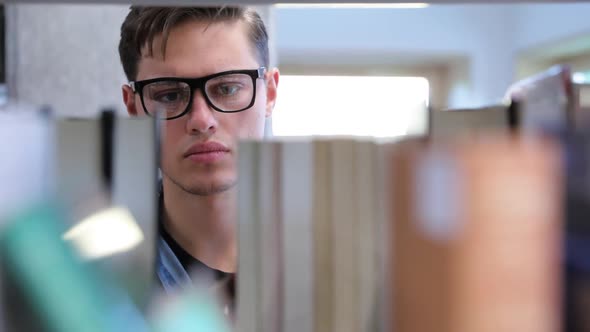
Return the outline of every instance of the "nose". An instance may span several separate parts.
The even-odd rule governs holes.
[[[216,131],[218,124],[214,114],[215,111],[211,108],[200,90],[196,90],[194,94],[190,111],[188,114],[188,119],[186,125],[186,129],[188,133],[193,135],[204,134],[212,134]]]

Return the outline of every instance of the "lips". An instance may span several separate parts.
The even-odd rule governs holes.
[[[184,157],[193,161],[198,162],[214,162],[219,160],[227,155],[231,150],[221,143],[213,142],[208,142],[206,143],[202,143],[196,144],[192,146],[185,152]]]

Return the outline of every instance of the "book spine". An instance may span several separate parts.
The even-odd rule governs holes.
[[[260,332],[271,332],[280,331],[282,319],[282,299],[281,294],[283,277],[281,265],[283,252],[282,247],[282,220],[280,214],[281,205],[280,194],[280,174],[281,144],[274,142],[261,142],[260,147],[260,165],[259,171],[260,191],[260,236],[261,270],[261,292],[260,296],[261,320]]]
[[[358,205],[357,213],[358,231],[358,250],[359,296],[359,317],[357,331],[368,331],[373,330],[374,313],[377,309],[376,297],[377,291],[377,267],[376,252],[375,248],[377,245],[376,221],[377,215],[375,200],[380,199],[376,194],[376,178],[374,147],[374,143],[362,141],[355,144],[355,161],[356,165],[355,169],[356,173],[355,179]]]
[[[333,302],[333,280],[334,276],[333,255],[333,245],[334,237],[332,231],[332,191],[330,143],[326,141],[317,141],[313,143],[314,145],[314,173],[313,177],[314,181],[313,219],[314,253],[313,257],[314,279],[314,311],[315,315],[314,324],[314,332],[333,332],[333,316],[332,312]]]
[[[333,289],[334,300],[333,305],[333,313],[334,331],[345,332],[355,332],[358,322],[358,289],[359,285],[358,270],[358,221],[355,214],[357,210],[356,189],[353,180],[355,175],[354,146],[352,141],[344,140],[337,140],[332,143],[332,202],[333,251],[333,266],[334,270]]]
[[[237,276],[237,303],[236,324],[239,332],[260,332],[260,315],[259,300],[260,274],[259,250],[258,245],[259,223],[260,217],[258,209],[259,204],[258,171],[258,162],[260,158],[258,142],[243,142],[239,144],[238,163],[238,232],[239,236],[238,243],[238,268],[239,272]]]
[[[312,217],[313,197],[312,172],[313,162],[312,145],[307,142],[291,142],[283,144],[281,153],[282,157],[281,166],[282,179],[281,204],[283,220],[282,230],[283,254],[284,300],[283,332],[313,332],[313,266],[312,262],[313,252],[313,230]]]

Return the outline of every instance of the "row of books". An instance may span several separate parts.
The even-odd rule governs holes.
[[[109,111],[103,112],[101,118],[85,119],[61,118],[48,111],[10,103],[7,109],[0,110],[0,138],[5,142],[16,142],[1,145],[0,182],[4,183],[0,193],[0,332],[40,331],[113,332],[120,331],[189,332],[198,327],[208,331],[228,331],[229,327],[216,301],[209,292],[198,288],[180,294],[168,295],[158,291],[155,276],[158,193],[159,124],[150,118],[122,118]]]
[[[4,183],[0,195],[0,327],[1,331],[109,331],[148,330],[143,316],[151,299],[154,281],[157,192],[157,136],[155,122],[149,119],[120,119],[111,112],[105,112],[101,119],[82,119],[60,118],[47,111],[16,104],[10,104],[0,111],[0,137],[5,144],[1,144],[0,182]]]
[[[578,215],[585,210],[587,188],[572,190],[584,168],[590,136],[575,141],[567,134],[584,127],[572,98],[571,81],[567,68],[557,67],[513,85],[508,93],[508,102],[487,107],[429,112],[429,127],[427,135],[386,143],[364,138],[315,138],[290,141],[243,142],[240,146],[239,175],[239,262],[237,327],[241,332],[260,331],[538,331],[583,331],[584,294],[579,292],[589,285],[590,267],[582,257],[590,253],[585,237],[577,238],[575,249],[570,244],[585,220]],[[578,231],[570,231],[573,222]],[[574,148],[576,153],[563,154]]]
[[[556,331],[560,323],[560,235],[563,227],[560,155],[558,146],[547,139],[499,134],[469,142],[443,141],[433,144],[421,138],[390,144],[379,144],[361,140],[339,139],[290,142],[245,142],[240,146],[239,223],[238,328],[246,331]]]
[[[378,146],[368,141],[364,142],[323,140],[319,141],[277,142],[248,142],[240,145],[239,192],[239,271],[237,324],[242,331],[365,331],[373,319],[380,297],[376,287],[382,266],[379,256],[384,215],[377,196],[382,184],[379,177]],[[313,320],[318,315],[324,319]]]

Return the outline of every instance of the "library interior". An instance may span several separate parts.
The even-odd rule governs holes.
[[[245,4],[235,0],[0,0],[0,332],[233,332],[590,332],[590,1],[532,0],[434,0],[429,2],[377,0],[373,3],[340,1],[252,0]]]

